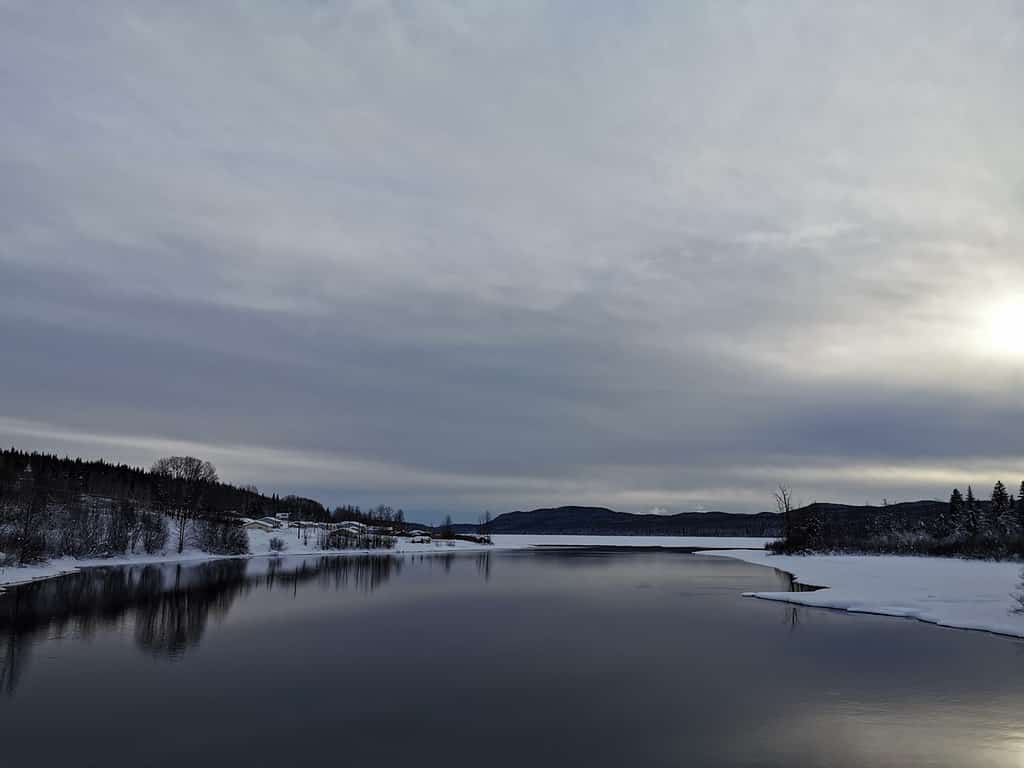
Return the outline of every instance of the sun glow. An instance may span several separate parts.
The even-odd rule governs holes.
[[[1017,357],[1024,357],[1024,297],[999,304],[988,314],[985,332],[985,344],[993,354]]]

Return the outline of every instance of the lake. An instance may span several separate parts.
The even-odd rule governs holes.
[[[911,621],[801,608],[740,597],[743,591],[788,589],[787,575],[728,559],[669,552],[579,551],[512,551],[481,554],[226,560],[197,565],[97,569],[9,590],[0,596],[0,762],[6,766],[402,765],[487,766],[1024,766],[1024,643],[994,636],[939,628]]]

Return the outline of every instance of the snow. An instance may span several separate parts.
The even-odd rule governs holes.
[[[775,555],[762,551],[715,551],[701,554],[729,557],[778,569],[793,575],[800,584],[828,588],[809,592],[753,592],[745,596],[809,606],[916,619],[946,627],[978,630],[1024,638],[1024,615],[1012,610],[1019,605],[1014,598],[1021,578],[1021,563],[944,558],[883,555],[815,555],[799,556]]]
[[[302,538],[296,536],[296,529],[282,529],[272,531],[248,530],[250,554],[233,556],[212,554],[188,547],[180,554],[172,550],[157,554],[133,554],[108,558],[58,558],[39,565],[0,567],[0,592],[6,586],[12,586],[73,573],[83,568],[172,563],[193,563],[213,560],[279,556],[307,555],[352,556],[372,554],[383,555],[421,553],[444,553],[493,550],[491,546],[462,541],[432,541],[425,543],[414,543],[408,538],[399,536],[393,549],[359,550],[323,550],[316,546],[316,531],[310,532],[308,545],[304,544]],[[276,537],[284,540],[286,548],[282,553],[270,552],[269,540]]]
[[[303,537],[296,537],[296,528],[282,529],[272,531],[248,530],[250,554],[233,556],[239,558],[319,554],[335,556],[378,554],[441,553],[522,549],[539,546],[575,546],[680,547],[763,548],[767,539],[748,538],[677,537],[500,535],[493,537],[494,545],[486,545],[463,541],[443,541],[415,542],[411,540],[426,535],[421,532],[416,536],[398,537],[395,548],[388,550],[324,550],[316,547],[316,532],[311,530],[308,545],[303,543]],[[191,547],[180,554],[172,551],[154,555],[136,554],[117,557],[85,559],[59,558],[40,565],[0,568],[0,588],[73,573],[82,568],[186,562],[191,563],[233,557],[208,553]],[[271,553],[269,543],[271,538],[282,538],[287,549],[280,553]]]
[[[693,548],[707,555],[729,557],[791,573],[800,584],[825,588],[809,592],[754,592],[745,596],[809,606],[916,619],[947,627],[979,630],[1024,638],[1024,614],[1014,613],[1021,574],[1021,563],[922,557],[848,555],[820,555],[800,556],[772,555],[764,550],[767,538],[528,535],[494,535],[492,546],[463,541],[414,543],[410,537],[399,537],[393,550],[318,550],[315,535],[311,533],[308,546],[295,536],[295,528],[269,532],[249,530],[250,554],[236,557],[270,557],[269,540],[275,536],[284,540],[287,548],[281,556],[318,554],[336,556],[468,552],[527,549],[537,547],[591,547],[595,546]],[[180,554],[174,553],[82,560],[63,557],[38,566],[0,568],[0,587],[63,575],[86,567],[157,563],[196,562],[224,558],[191,548]]]

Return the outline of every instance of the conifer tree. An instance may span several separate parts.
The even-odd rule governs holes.
[[[1011,511],[1009,495],[1005,486],[1001,481],[997,481],[992,491],[989,532],[1005,536],[1011,531],[1013,526],[1010,516]]]
[[[973,538],[978,532],[978,512],[976,499],[973,493],[973,488],[969,484],[966,499],[964,504],[963,521],[963,527],[964,533]]]
[[[964,527],[965,504],[963,496],[959,488],[955,488],[952,493],[950,499],[949,510],[945,520],[941,521],[940,526],[940,530],[937,532],[940,538],[946,536],[960,533]]]
[[[1022,481],[1019,493],[1018,494],[1014,512],[1019,532],[1024,534],[1024,481]]]

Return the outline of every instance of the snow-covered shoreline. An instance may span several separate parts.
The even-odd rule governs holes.
[[[758,538],[586,536],[495,535],[491,546],[461,540],[414,543],[407,538],[399,538],[394,549],[376,549],[326,550],[318,548],[312,543],[307,545],[289,529],[271,532],[249,531],[250,555],[220,555],[189,548],[181,554],[171,552],[151,555],[139,554],[108,558],[77,559],[73,558],[54,559],[40,565],[0,568],[0,589],[71,574],[86,568],[155,564],[196,563],[225,559],[246,559],[277,556],[283,557],[316,555],[345,556],[424,554],[443,554],[524,549],[543,546],[565,547],[570,546],[586,547],[599,546],[715,548],[762,548],[767,540]],[[269,540],[273,537],[284,538],[287,549],[279,553],[269,551]]]
[[[40,565],[0,567],[0,593],[6,588],[71,574],[87,568],[132,566],[155,564],[194,564],[217,560],[320,555],[329,556],[401,555],[408,554],[443,554],[493,550],[493,546],[477,544],[465,541],[433,541],[429,543],[413,543],[407,538],[400,538],[393,549],[362,549],[328,550],[305,544],[287,531],[264,532],[249,531],[250,553],[238,555],[215,554],[188,547],[183,553],[169,552],[151,555],[136,554],[107,558],[56,558]],[[269,540],[272,536],[285,539],[287,550],[280,552],[270,552]]]
[[[766,551],[708,551],[700,554],[732,558],[777,569],[792,575],[798,583],[822,588],[815,591],[791,592],[749,592],[745,596],[806,606],[913,619],[949,628],[983,631],[1006,636],[1024,638],[1024,615],[1013,612],[1019,604],[1013,597],[1021,580],[1021,563],[932,557],[880,555],[774,555]]]
[[[786,572],[802,585],[821,587],[818,591],[788,592],[750,592],[746,596],[807,606],[914,619],[945,627],[983,631],[1024,639],[1024,614],[1014,613],[1021,575],[1021,563],[929,557],[877,555],[772,555],[763,549],[767,539],[749,538],[527,535],[495,535],[491,546],[464,541],[416,543],[400,537],[393,550],[323,550],[286,534],[287,551],[280,553],[269,552],[269,538],[281,534],[252,531],[250,537],[251,554],[230,556],[187,550],[180,555],[174,553],[77,560],[67,557],[36,566],[0,568],[0,588],[62,576],[87,568],[153,564],[196,563],[215,560],[320,555],[342,557],[373,555],[443,554],[521,550],[548,547],[652,547],[697,549],[701,555],[728,557]]]

